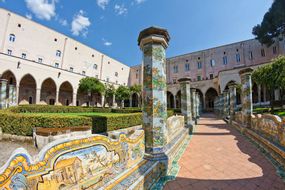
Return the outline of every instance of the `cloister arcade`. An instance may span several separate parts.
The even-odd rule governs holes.
[[[43,80],[37,80],[33,75],[28,73],[18,77],[10,70],[7,70],[1,74],[1,79],[7,80],[6,98],[9,102],[13,99],[9,97],[9,92],[14,88],[16,92],[15,96],[16,96],[14,104],[35,104],[50,105],[83,106],[96,106],[101,107],[104,103],[108,106],[113,106],[115,103],[115,97],[104,100],[105,98],[99,94],[89,94],[78,92],[76,87],[73,83],[66,80],[58,84],[51,76]],[[200,99],[200,109],[209,112],[213,112],[215,98],[220,94],[220,85],[216,89],[213,85],[206,88],[196,88]],[[253,82],[253,103],[256,105],[260,105],[269,104],[270,96],[270,92],[264,87]],[[167,91],[167,108],[181,108],[181,92],[178,85],[177,87]],[[140,107],[142,102],[140,94],[134,93],[130,95],[130,99],[124,101],[124,107]],[[237,104],[241,103],[239,88],[237,90]],[[276,91],[275,94],[275,100],[280,100],[280,92]],[[232,81],[229,81],[224,88],[224,90],[228,90],[228,84]],[[233,82],[239,83],[239,81],[235,81]]]

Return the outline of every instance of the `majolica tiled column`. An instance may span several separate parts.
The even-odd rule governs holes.
[[[181,92],[181,111],[184,116],[186,125],[189,127],[192,127],[193,123],[192,121],[191,104],[191,96],[190,85],[191,79],[187,78],[183,78],[178,80],[180,84]]]
[[[0,109],[2,109],[6,108],[6,102],[5,104],[6,99],[7,87],[7,80],[5,79],[0,79],[0,87],[1,85],[0,92]]]
[[[196,106],[196,110],[198,120],[200,117],[200,103],[199,94],[197,91],[195,94]]]
[[[244,127],[250,127],[251,123],[251,116],[253,111],[252,96],[252,81],[251,77],[253,70],[254,69],[248,68],[240,71],[239,73],[241,80],[242,88],[241,93],[242,107],[243,123]]]
[[[11,84],[9,86],[9,104],[10,106],[14,106],[15,104],[16,89],[16,86]]]
[[[197,111],[196,107],[196,103],[195,98],[196,90],[195,88],[191,88],[190,90],[191,92],[191,107],[192,117],[195,122],[196,125],[197,123],[197,116],[196,109]]]
[[[233,82],[232,81],[229,85],[230,101],[230,123],[231,125],[234,118],[235,113],[236,101],[236,88],[237,84]]]
[[[226,90],[224,90],[223,95],[223,118],[225,118],[229,115],[227,113],[228,101],[228,91]]]
[[[168,32],[164,29],[154,27],[150,27],[142,31],[139,36],[138,41],[140,47],[143,52],[143,89],[143,126],[145,133],[145,148],[146,158],[151,159],[159,159],[157,160],[165,159],[165,148],[167,136],[166,135],[167,103],[167,99],[166,72],[166,59],[165,50],[168,46],[168,43],[170,39]]]

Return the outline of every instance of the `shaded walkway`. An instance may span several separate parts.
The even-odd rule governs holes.
[[[190,142],[179,162],[180,170],[175,181],[168,182],[164,189],[169,189],[174,190],[178,189],[201,190],[234,190],[238,189],[247,190],[270,190],[285,189],[285,184],[282,180],[276,173],[274,166],[262,155],[256,147],[252,144],[236,130],[226,125],[224,121],[216,119],[214,115],[208,114],[201,118]]]

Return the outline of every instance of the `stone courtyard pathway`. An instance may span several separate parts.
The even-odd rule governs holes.
[[[168,182],[164,189],[167,190],[219,190],[236,190],[240,189],[245,190],[285,190],[285,184],[282,180],[276,173],[274,166],[262,155],[256,147],[252,144],[235,129],[230,127],[222,120],[216,119],[214,115],[208,114],[202,116],[188,146],[179,162],[180,170],[175,181]]]

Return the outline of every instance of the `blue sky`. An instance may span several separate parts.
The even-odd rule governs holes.
[[[0,0],[0,6],[33,20],[73,38],[106,54],[130,66],[140,64],[142,56],[137,43],[137,38],[140,31],[145,28],[154,25],[160,26],[168,29],[171,36],[170,46],[167,51],[167,57],[169,57],[222,45],[248,39],[253,38],[251,32],[253,26],[261,22],[264,14],[271,6],[272,0]]]

